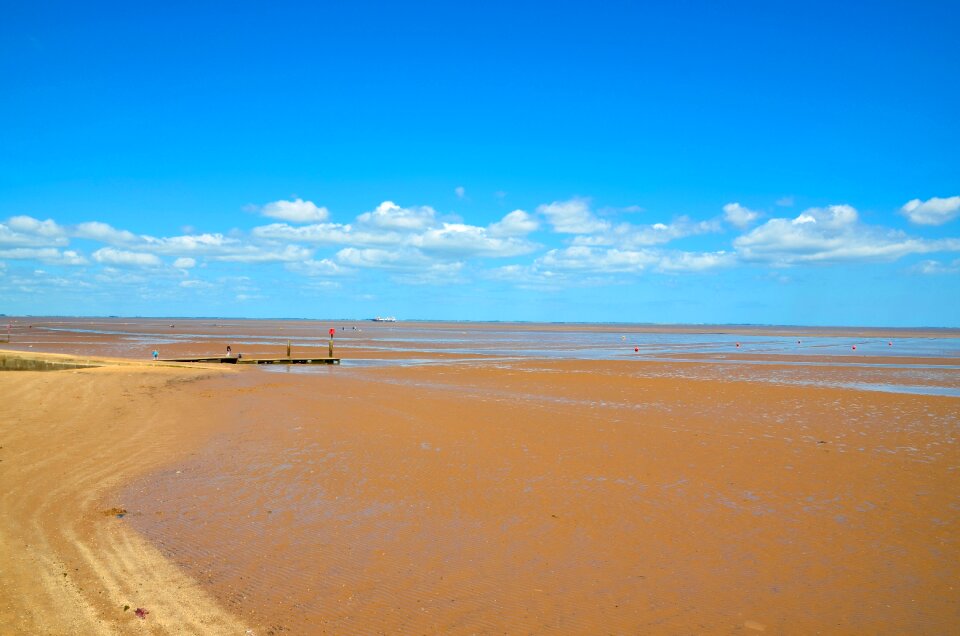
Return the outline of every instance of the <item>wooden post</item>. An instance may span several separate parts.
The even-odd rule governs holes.
[[[286,356],[289,360],[291,357],[291,344],[289,340],[287,341],[286,352]]]

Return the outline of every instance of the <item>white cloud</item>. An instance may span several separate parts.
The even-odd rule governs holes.
[[[321,244],[344,244],[352,241],[352,229],[350,225],[346,225],[325,223],[295,227],[285,224],[272,224],[253,228],[251,234],[257,238],[286,241],[294,241]]]
[[[655,263],[659,260],[656,254],[647,250],[638,250],[600,249],[584,246],[573,246],[568,248],[556,250],[551,250],[535,263],[540,269],[551,270],[576,270],[600,273],[611,273],[638,272]]]
[[[55,238],[62,237],[65,233],[63,228],[50,219],[44,221],[40,221],[28,216],[22,215],[11,217],[8,221],[9,227],[14,231],[51,238]]]
[[[538,221],[523,210],[518,209],[509,213],[500,221],[490,225],[488,228],[489,235],[493,237],[515,237],[524,236],[538,229],[539,225]]]
[[[147,236],[142,236],[142,243],[138,245],[139,248],[162,254],[176,255],[186,253],[220,254],[227,253],[240,247],[241,243],[239,239],[226,237],[219,233],[212,234],[206,233],[198,235],[188,235],[158,238]]]
[[[410,244],[427,252],[448,256],[463,257],[477,256],[506,257],[529,253],[537,247],[526,241],[514,238],[490,238],[484,228],[462,224],[444,223],[441,228],[428,230],[421,235],[411,237]]]
[[[267,204],[261,209],[261,214],[265,216],[295,223],[319,223],[327,220],[330,212],[324,207],[318,207],[311,201],[305,201],[298,198],[292,201],[284,200],[275,201]]]
[[[195,279],[181,281],[179,284],[180,287],[191,289],[206,289],[213,288],[214,285],[206,281],[199,280]]]
[[[589,201],[581,198],[574,198],[567,201],[558,201],[538,206],[537,212],[545,216],[554,228],[556,232],[572,234],[588,234],[606,231],[611,225],[607,222],[599,219],[589,210]]]
[[[741,205],[737,201],[723,205],[724,217],[727,222],[741,229],[745,228],[759,218],[760,214]]]
[[[73,230],[72,235],[78,238],[90,239],[110,244],[127,244],[137,241],[137,236],[128,231],[122,230],[118,230],[105,223],[94,221],[79,224]]]
[[[465,188],[462,186],[457,186],[454,190],[454,191],[456,195],[459,199],[463,199],[465,196]]]
[[[174,267],[180,269],[188,269],[192,268],[196,266],[196,260],[193,258],[185,257],[181,257],[176,259],[173,264]]]
[[[392,231],[385,231],[374,228],[370,231],[357,230],[350,225],[332,224],[319,224],[295,227],[285,224],[273,224],[254,228],[251,233],[255,238],[276,241],[307,243],[318,245],[386,246],[402,244],[406,239],[408,235]]]
[[[87,263],[86,259],[76,251],[70,250],[61,251],[54,248],[13,248],[0,250],[0,258],[23,260],[38,260],[48,264],[71,265],[81,265]]]
[[[837,205],[824,208],[811,208],[793,219],[775,218],[734,240],[734,246],[741,261],[766,262],[779,266],[801,263],[892,261],[906,255],[943,251],[960,251],[960,239],[947,239],[932,241],[912,238],[901,232],[863,225],[859,222],[856,210],[849,205]]]
[[[960,259],[954,259],[951,263],[947,264],[934,260],[927,260],[919,262],[911,268],[911,271],[926,275],[935,275],[952,274],[960,272]]]
[[[0,246],[31,247],[58,247],[67,245],[68,241],[64,229],[51,220],[41,221],[28,216],[15,216],[8,219],[6,223],[0,223]]]
[[[362,214],[357,217],[358,223],[382,229],[400,231],[413,232],[426,229],[435,225],[436,211],[428,206],[422,206],[407,208],[402,208],[391,201],[384,201],[373,211]]]
[[[671,241],[689,236],[720,231],[720,224],[714,220],[696,222],[684,216],[676,218],[671,224],[658,223],[640,226],[627,223],[620,224],[606,232],[589,236],[578,236],[573,239],[573,245],[594,246],[614,246],[624,249],[635,249],[641,247],[663,244]]]
[[[289,263],[285,266],[288,270],[308,276],[321,276],[340,275],[348,271],[348,270],[329,259],[322,259],[320,260],[307,260]]]
[[[229,253],[212,256],[212,259],[223,262],[255,263],[304,261],[312,257],[312,251],[296,245],[289,245],[281,249],[266,249],[253,245],[246,245],[239,249],[233,250]]]
[[[152,254],[119,250],[112,248],[100,248],[92,254],[92,258],[97,262],[106,265],[143,267],[155,267],[160,265],[161,261],[156,255]]]
[[[960,195],[946,198],[933,197],[925,201],[913,199],[902,206],[901,211],[912,223],[924,225],[941,225],[950,221],[960,215]]]
[[[344,265],[366,268],[387,268],[423,266],[429,263],[418,250],[388,250],[372,248],[362,249],[348,247],[339,251],[336,255],[337,260]]]
[[[663,256],[658,265],[658,270],[673,272],[694,272],[733,266],[736,262],[736,256],[732,253],[719,251],[703,253],[682,252]]]

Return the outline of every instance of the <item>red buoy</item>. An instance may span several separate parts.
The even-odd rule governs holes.
[[[852,347],[852,350],[856,350],[856,346],[854,344]]]
[[[638,352],[639,350],[639,348],[637,347],[635,347],[635,352]]]

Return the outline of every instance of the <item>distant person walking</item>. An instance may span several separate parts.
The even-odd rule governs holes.
[[[154,361],[158,360],[159,356],[159,352],[158,350],[154,350],[152,353],[152,356]]]
[[[226,350],[226,355],[227,357],[231,357],[232,355],[232,351],[231,346],[227,345]]]

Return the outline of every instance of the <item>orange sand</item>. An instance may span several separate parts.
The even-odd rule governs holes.
[[[960,574],[958,398],[893,394],[769,383],[770,367],[741,368],[725,377],[688,363],[514,361],[510,363],[355,369],[329,367],[315,374],[267,373],[255,368],[220,371],[132,367],[37,373],[0,373],[0,555],[0,624],[11,633],[124,633],[135,628],[154,633],[352,634],[383,633],[787,633],[951,633],[960,623],[955,586]],[[859,380],[858,370],[823,366],[823,372]],[[100,514],[113,506],[130,511],[122,520]],[[151,611],[143,622],[129,615],[139,605]]]

